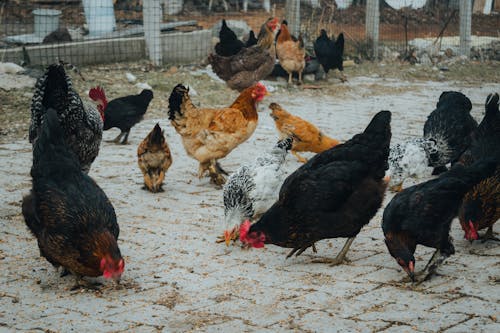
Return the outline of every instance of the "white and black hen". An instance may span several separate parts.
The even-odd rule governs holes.
[[[278,141],[271,151],[267,152],[260,156],[250,165],[243,165],[229,177],[223,189],[224,211],[224,224],[225,228],[223,239],[221,237],[220,242],[225,241],[226,245],[229,245],[230,241],[238,239],[239,235],[239,227],[242,222],[246,220],[254,220],[264,213],[277,199],[279,194],[279,190],[287,174],[283,167],[287,153],[291,148],[293,138],[289,137],[282,140]]]
[[[432,173],[432,167],[429,166],[429,154],[435,151],[437,148],[435,141],[427,140],[420,137],[409,139],[401,143],[396,144],[391,148],[388,161],[389,165],[388,175],[390,176],[390,180],[389,184],[391,190],[398,192],[403,189],[403,183],[409,178],[421,179],[431,175]]]

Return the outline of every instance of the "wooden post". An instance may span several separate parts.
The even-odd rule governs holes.
[[[459,6],[460,16],[460,54],[465,56],[469,58],[470,57],[471,41],[471,32],[472,10],[472,0],[460,0]]]
[[[285,11],[285,19],[287,20],[290,33],[296,35],[294,36],[298,36],[300,31],[300,0],[286,0]]]
[[[374,59],[378,59],[379,32],[380,11],[379,10],[379,0],[367,0],[366,9],[366,39],[371,43],[372,49],[372,54]]]
[[[143,0],[143,14],[144,30],[146,46],[146,52],[154,66],[159,66],[162,64],[162,48],[160,34],[160,27],[162,12],[160,5],[160,0]]]

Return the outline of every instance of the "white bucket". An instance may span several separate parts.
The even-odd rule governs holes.
[[[39,37],[43,38],[52,32],[59,28],[59,18],[61,14],[61,10],[43,9],[33,9],[34,19],[34,34]]]
[[[104,34],[109,33],[116,29],[116,25],[113,5],[112,0],[83,0],[83,5],[88,27],[89,31],[89,35],[95,36]]]

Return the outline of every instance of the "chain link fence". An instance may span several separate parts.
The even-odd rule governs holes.
[[[288,19],[293,32],[301,34],[310,52],[321,28],[336,36],[343,31],[346,41],[346,54],[352,57],[373,59],[375,57],[408,59],[412,61],[425,61],[423,54],[460,54],[460,0],[301,0],[159,0],[71,0],[67,1],[49,0],[0,0],[0,61],[9,61],[34,65],[51,63],[60,59],[77,65],[149,59],[156,64],[183,63],[201,63],[212,50],[222,18],[234,21],[232,26],[239,36],[244,38],[250,29],[257,33],[262,23],[270,16]],[[470,45],[472,49],[471,58],[483,60],[491,59],[500,60],[500,0],[469,0],[472,12]]]

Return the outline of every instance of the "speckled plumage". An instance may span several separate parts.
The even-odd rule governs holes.
[[[421,138],[413,138],[397,144],[391,148],[388,161],[389,164],[390,186],[402,184],[407,178],[413,177],[418,179],[426,176],[430,176],[432,172],[432,168],[429,167],[428,156],[428,152],[431,151],[437,150],[437,146],[435,142]]]
[[[286,172],[282,167],[286,158],[287,152],[291,147],[292,142],[292,138],[287,138],[278,142],[272,150],[261,155],[250,165],[245,165],[241,167],[229,177],[223,189],[224,209],[225,217],[224,222],[226,231],[238,226],[245,220],[248,219],[252,220],[264,213],[278,198],[279,190],[286,176]]]
[[[424,138],[436,142],[437,146],[437,150],[429,154],[429,161],[430,165],[436,168],[444,167],[447,164],[456,162],[460,156],[468,147],[471,141],[470,135],[478,125],[470,113],[472,106],[471,101],[463,94],[459,92],[448,91],[442,93],[434,111],[432,111],[424,125]]]
[[[88,173],[92,163],[98,155],[99,148],[102,137],[103,122],[99,112],[91,103],[83,103],[78,94],[74,89],[70,78],[66,73],[62,64],[53,64],[48,67],[44,75],[37,80],[31,106],[31,122],[29,132],[29,141],[34,144],[41,127],[41,122],[48,108],[54,108],[57,112],[60,123],[64,133],[65,142],[78,157],[83,172]]]

